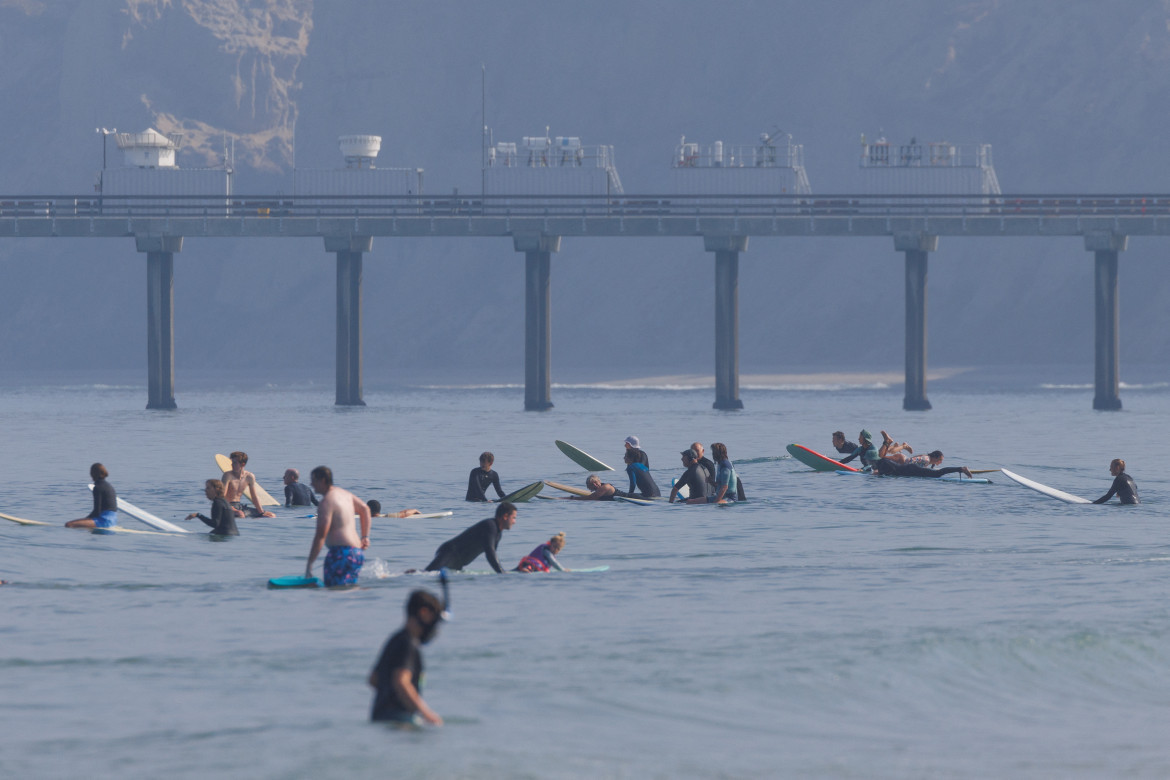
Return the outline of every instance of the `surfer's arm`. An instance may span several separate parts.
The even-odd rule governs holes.
[[[492,484],[499,498],[505,497],[506,493],[502,489],[500,484],[499,475],[493,471],[491,476]]]
[[[548,566],[558,571],[566,571],[566,569],[561,565],[552,552],[546,550],[544,556],[545,561]]]
[[[442,725],[442,719],[429,708],[411,681],[411,669],[403,667],[393,671],[391,682],[392,687],[400,700],[408,702],[418,714],[433,725]]]
[[[368,505],[355,496],[353,501],[355,513],[358,515],[361,529],[361,534],[360,545],[362,549],[368,549],[370,541],[371,513]]]
[[[312,541],[306,565],[306,572],[305,577],[312,578],[312,567],[324,544],[329,522],[319,513],[314,537]]]
[[[499,573],[503,573],[503,570],[498,560],[495,546],[489,543],[485,545],[484,553],[485,557],[495,572]]]
[[[1103,496],[1092,502],[1095,504],[1102,504],[1108,501],[1117,493],[1118,487],[1118,481],[1116,477],[1108,492]]]

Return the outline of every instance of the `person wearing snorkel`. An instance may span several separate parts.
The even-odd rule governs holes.
[[[411,592],[406,604],[406,620],[404,626],[388,639],[375,666],[369,675],[368,682],[376,691],[371,711],[371,720],[394,723],[410,726],[421,726],[423,721],[438,726],[443,724],[442,718],[430,708],[422,697],[421,690],[425,679],[421,647],[433,639],[443,618],[443,606],[434,594],[421,589]]]

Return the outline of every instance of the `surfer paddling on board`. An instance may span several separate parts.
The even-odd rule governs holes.
[[[497,498],[502,498],[506,495],[500,485],[499,476],[492,468],[494,461],[494,454],[486,450],[479,457],[479,466],[471,470],[465,500],[473,502],[488,502],[492,500],[486,496],[486,491],[489,486],[493,487],[497,494]]]
[[[425,590],[414,590],[406,601],[406,624],[387,641],[375,666],[369,675],[368,682],[376,691],[371,713],[371,720],[401,724],[405,726],[421,726],[420,719],[439,727],[444,721],[426,704],[421,695],[421,689],[424,678],[421,646],[428,643],[436,634],[444,613],[438,598]]]
[[[367,504],[370,510],[372,517],[399,518],[403,518],[415,515],[422,514],[418,509],[407,509],[392,513],[381,513],[382,508],[380,502],[376,500],[369,500]]]
[[[225,489],[225,497],[237,517],[263,517],[270,518],[275,517],[274,513],[263,510],[262,505],[258,498],[255,478],[253,474],[244,468],[248,460],[247,454],[241,451],[234,451],[229,456],[232,466],[231,470],[224,473],[222,479]],[[241,500],[246,492],[253,504],[245,513]]]
[[[443,569],[461,570],[482,553],[494,571],[504,573],[497,557],[496,549],[503,531],[508,530],[515,525],[517,512],[516,507],[509,502],[502,502],[497,506],[494,518],[485,519],[467,529],[455,537],[443,543],[436,551],[434,558],[426,568],[427,572]]]
[[[841,463],[846,464],[858,457],[860,457],[862,464],[868,467],[880,459],[877,448],[873,445],[872,436],[868,430],[862,429],[859,434],[859,445],[847,456],[840,459]]]
[[[688,486],[689,496],[685,503],[705,503],[709,490],[711,479],[706,467],[700,461],[700,457],[693,447],[681,452],[682,461],[687,470],[673,485],[668,499],[670,503],[674,503],[683,485]]]
[[[213,502],[210,509],[211,518],[198,513],[191,513],[184,519],[189,520],[197,518],[212,528],[208,535],[223,536],[238,536],[239,532],[235,520],[235,515],[225,497],[225,489],[221,480],[215,479],[210,479],[205,481],[205,496]]]
[[[883,438],[883,443],[879,450],[879,457],[885,458],[906,453],[913,456],[913,449],[908,443],[904,442],[899,443],[893,440],[885,430],[880,431]]]
[[[841,431],[837,431],[832,434],[832,443],[836,451],[840,454],[850,454],[857,449],[857,444],[846,439],[845,434]]]
[[[555,556],[564,549],[565,541],[565,532],[559,532],[546,542],[539,545],[530,553],[522,559],[514,571],[521,572],[549,572],[550,570],[567,571],[557,560]]]
[[[1107,503],[1116,493],[1122,505],[1133,505],[1140,504],[1134,480],[1125,472],[1126,462],[1122,459],[1113,459],[1110,464],[1109,471],[1114,476],[1114,480],[1108,492],[1092,503],[1097,504]]]
[[[82,518],[66,522],[64,526],[72,528],[109,528],[117,525],[117,504],[116,493],[112,485],[106,481],[108,470],[100,463],[93,463],[90,468],[90,476],[94,481],[94,486],[92,491],[93,503],[93,508],[90,514]]]
[[[334,485],[332,470],[325,466],[318,466],[311,471],[311,483],[314,490],[322,496],[319,504],[316,530],[307,559],[305,577],[312,578],[312,565],[325,544],[330,549],[325,558],[323,579],[325,587],[356,584],[364,559],[363,550],[369,548],[371,516],[369,507],[350,492]],[[354,527],[354,514],[358,516],[361,528],[360,539]]]
[[[973,475],[971,471],[967,466],[948,467],[936,469],[910,463],[899,463],[887,458],[881,458],[872,464],[873,473],[885,476],[915,477],[938,478],[951,473],[961,473],[970,479]]]
[[[595,475],[590,475],[586,480],[585,487],[592,492],[584,496],[572,495],[567,498],[570,500],[599,501],[611,501],[618,491],[612,484],[603,482],[600,478]]]
[[[318,502],[312,490],[306,485],[299,482],[299,471],[295,468],[287,468],[282,479],[285,486],[285,507],[298,506],[316,506]]]

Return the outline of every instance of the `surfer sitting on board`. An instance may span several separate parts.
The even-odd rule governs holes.
[[[231,470],[224,473],[222,479],[225,489],[225,497],[237,517],[263,517],[270,518],[275,517],[274,513],[263,510],[262,505],[258,498],[255,478],[253,474],[244,468],[248,460],[247,454],[241,451],[234,451],[229,456],[232,466]],[[252,503],[247,514],[244,510],[241,500],[246,490]]]
[[[712,453],[716,464],[715,487],[715,493],[707,497],[707,503],[725,503],[735,500],[737,477],[733,465],[729,459],[726,445],[720,442],[712,443]]]
[[[485,450],[479,457],[480,466],[470,471],[467,493],[464,500],[476,502],[486,502],[490,501],[486,494],[486,490],[489,486],[493,486],[498,498],[502,498],[506,495],[501,488],[498,474],[492,468],[494,461],[494,454]]]
[[[626,464],[626,472],[630,478],[629,490],[625,495],[629,497],[652,498],[657,498],[661,496],[660,490],[654,480],[647,466],[638,460],[637,453],[641,450],[627,449],[624,456],[624,460]]]
[[[212,503],[210,511],[211,518],[198,513],[191,513],[184,519],[189,520],[197,518],[213,529],[208,535],[228,536],[239,535],[238,529],[235,521],[235,515],[225,498],[225,489],[221,480],[215,479],[210,479],[205,481],[205,495]]]
[[[369,683],[376,691],[371,713],[371,720],[419,726],[419,717],[434,725],[442,725],[443,721],[425,702],[421,696],[421,686],[423,679],[423,663],[420,646],[428,643],[436,635],[443,612],[438,598],[425,590],[417,590],[411,593],[406,604],[406,622],[403,628],[390,637],[368,679]]]
[[[600,478],[595,475],[590,475],[586,480],[585,485],[591,492],[584,496],[572,495],[568,497],[571,500],[602,501],[611,501],[617,492],[616,488],[611,484],[602,482]]]
[[[887,476],[918,477],[937,478],[950,473],[961,473],[970,478],[974,475],[967,466],[949,467],[936,469],[909,463],[899,463],[887,458],[882,458],[872,464],[872,469],[875,474]]]
[[[316,530],[307,560],[305,578],[312,578],[312,565],[324,544],[330,548],[325,558],[323,579],[325,587],[356,584],[364,559],[363,550],[369,547],[371,518],[369,507],[350,492],[334,485],[331,469],[325,466],[317,466],[311,473],[311,483],[314,490],[322,496],[318,508]],[[359,518],[361,529],[360,539],[354,527],[354,514]]]
[[[283,479],[285,487],[285,507],[296,506],[316,506],[318,502],[312,490],[306,485],[299,482],[299,471],[294,468],[287,468],[284,474]]]
[[[1109,470],[1114,477],[1114,481],[1106,494],[1093,502],[1095,504],[1102,504],[1108,501],[1116,494],[1123,505],[1135,505],[1140,503],[1137,493],[1135,481],[1125,472],[1126,462],[1121,459],[1113,459],[1110,464]]]
[[[640,441],[637,436],[631,435],[625,438],[624,444],[626,454],[634,453],[634,461],[643,465],[649,470],[649,462],[647,454],[640,447]]]
[[[868,430],[862,429],[859,434],[859,444],[848,456],[840,459],[841,463],[845,464],[860,456],[861,461],[864,466],[871,466],[880,459],[877,448],[874,447],[871,435]]]
[[[497,506],[494,518],[487,518],[470,527],[455,537],[443,543],[436,551],[434,558],[426,568],[427,571],[434,571],[444,568],[455,570],[461,570],[481,554],[485,556],[492,569],[498,573],[504,573],[496,555],[496,549],[503,531],[510,529],[515,525],[517,511],[515,506],[509,502],[502,502]]]
[[[564,550],[565,538],[564,532],[559,532],[546,542],[539,545],[530,553],[522,559],[514,571],[521,572],[547,572],[551,569],[559,571],[567,571],[554,556]]]
[[[706,503],[711,478],[707,469],[700,461],[700,456],[694,449],[690,448],[681,452],[682,461],[687,471],[673,484],[668,501],[673,504],[681,488],[687,485],[689,492],[687,503]]]
[[[849,454],[854,452],[857,448],[857,444],[846,440],[845,434],[841,431],[837,431],[832,434],[832,443],[836,451],[840,454]]]
[[[117,525],[117,504],[116,493],[112,485],[106,481],[108,470],[100,463],[93,463],[90,469],[90,477],[95,481],[92,492],[93,502],[93,508],[90,514],[82,518],[66,522],[64,526],[72,528],[109,528]]]
[[[375,500],[371,500],[367,502],[372,517],[403,518],[414,515],[421,514],[420,510],[414,509],[408,509],[393,513],[381,513],[381,505],[379,501]]]
[[[716,484],[716,477],[717,469],[715,463],[710,459],[704,456],[704,446],[698,441],[692,443],[691,448],[696,451],[699,457],[699,462],[707,469],[709,489],[708,494],[712,494],[717,491]],[[731,500],[743,501],[746,500],[743,488],[742,481],[737,478],[734,495],[727,497]]]

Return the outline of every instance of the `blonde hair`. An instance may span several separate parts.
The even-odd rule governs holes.
[[[1126,467],[1126,463],[1123,459],[1117,458],[1112,461],[1111,466],[1113,462],[1114,463],[1119,465],[1121,471],[1124,471]]]
[[[220,479],[207,479],[205,482],[205,489],[210,488],[214,490],[217,497],[224,497],[226,488]]]
[[[555,548],[553,553],[558,553],[565,548],[565,532],[558,532],[557,534],[550,538],[548,543],[551,548]]]

